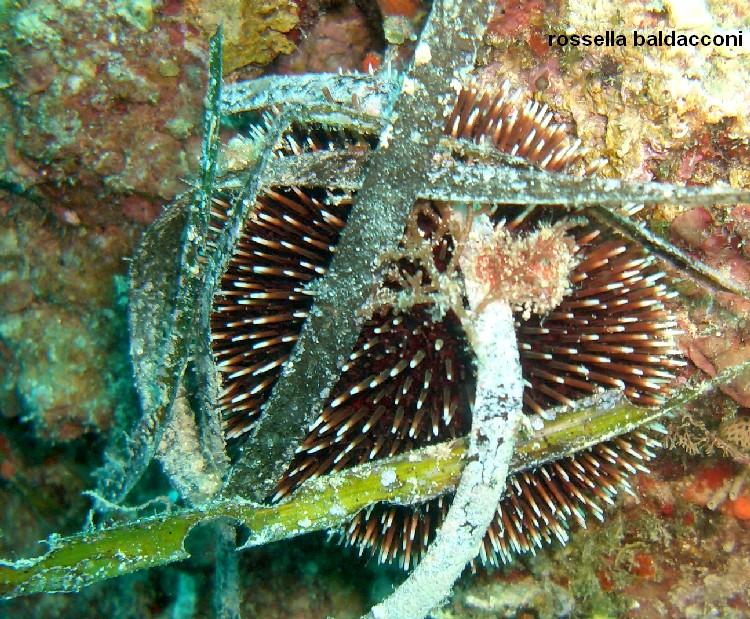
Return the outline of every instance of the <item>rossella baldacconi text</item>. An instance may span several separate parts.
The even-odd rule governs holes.
[[[685,33],[672,30],[667,31],[645,32],[633,31],[629,36],[609,29],[606,33],[592,34],[580,34],[576,33],[556,34],[547,34],[548,46],[571,46],[575,47],[584,46],[610,47],[631,45],[635,47],[691,47],[704,46],[743,47],[743,33],[741,29],[736,32],[696,33]]]

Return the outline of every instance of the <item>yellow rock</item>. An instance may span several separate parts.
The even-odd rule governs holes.
[[[290,53],[296,47],[286,36],[298,23],[298,7],[290,0],[189,0],[186,4],[186,8],[200,28],[208,35],[212,34],[221,23],[224,27],[224,72],[227,73],[251,63],[262,65],[268,64],[281,53]]]

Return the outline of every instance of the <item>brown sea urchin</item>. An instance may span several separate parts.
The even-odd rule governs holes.
[[[244,229],[242,237],[223,278],[221,291],[216,295],[212,325],[212,337],[217,365],[224,377],[224,389],[221,396],[220,405],[226,417],[226,433],[228,438],[237,438],[250,429],[292,348],[312,301],[311,293],[304,286],[323,273],[343,227],[349,203],[327,204],[309,193],[293,188],[289,190],[268,191],[261,199]],[[219,204],[213,211],[214,218],[224,217]]]
[[[442,204],[418,203],[397,256],[384,257],[384,284],[331,396],[276,488],[275,501],[287,495],[308,478],[466,433],[472,405],[473,363],[462,324],[460,300],[447,307],[433,302],[440,277],[454,277],[465,240],[451,220],[450,208]],[[559,236],[570,250],[572,271],[567,269],[561,297],[541,315],[519,311],[516,327],[525,381],[525,411],[539,423],[549,409],[606,388],[620,388],[633,401],[652,406],[668,393],[673,369],[680,364],[673,340],[675,322],[664,303],[670,296],[654,263],[630,242],[605,236],[579,219],[561,224]],[[243,228],[242,236],[215,297],[212,324],[213,352],[224,383],[220,401],[229,438],[241,437],[249,432],[295,343],[314,296],[311,282],[324,273],[347,218],[352,197],[289,187],[266,191]],[[559,461],[549,462],[511,476],[478,558],[487,565],[510,561],[515,553],[529,552],[554,539],[566,541],[570,520],[584,526],[587,513],[599,518],[619,488],[629,490],[626,475],[643,469],[656,443],[646,432],[635,432]],[[547,170],[561,170],[577,161],[577,142],[569,142],[561,126],[552,123],[552,113],[532,102],[519,108],[506,87],[496,94],[469,87],[461,93],[445,130],[452,137],[486,143]],[[415,507],[374,506],[356,516],[342,535],[347,542],[383,561],[396,561],[406,568],[417,562],[446,513],[451,498],[446,495]],[[513,253],[498,267],[520,288],[535,291],[545,276],[530,270],[530,262]],[[525,211],[510,218],[502,228],[508,237],[531,238],[528,231],[554,215]],[[326,148],[323,133],[290,138],[278,147],[296,152]],[[225,206],[218,202],[213,216],[222,219]]]

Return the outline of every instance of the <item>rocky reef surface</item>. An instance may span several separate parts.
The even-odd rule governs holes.
[[[94,486],[92,474],[111,429],[128,423],[138,414],[127,353],[126,263],[141,233],[197,172],[208,37],[218,22],[229,24],[224,58],[229,80],[278,73],[378,67],[384,38],[396,44],[405,39],[425,8],[415,1],[379,0],[386,23],[375,20],[366,3],[329,0],[189,0],[0,1],[0,503],[0,557],[38,555],[49,533],[72,533],[82,527],[90,501],[80,492]],[[578,2],[511,0],[499,3],[481,57],[480,81],[498,84],[507,79],[553,109],[589,149],[586,158],[608,160],[600,173],[613,177],[708,184],[722,180],[738,187],[750,185],[750,10],[742,0]],[[667,451],[637,483],[640,498],[626,498],[606,524],[592,523],[567,546],[545,551],[506,570],[464,578],[452,602],[435,617],[745,617],[750,615],[750,479],[742,486],[750,461],[750,377],[741,377],[673,422]],[[367,564],[352,554],[313,536],[242,554],[244,614],[262,617],[357,617],[390,590],[400,573]],[[190,561],[94,586],[75,596],[37,596],[0,604],[0,615],[37,617],[68,616],[200,617],[209,614],[213,540],[197,531]],[[683,377],[712,374],[750,357],[750,308],[741,298],[711,294],[672,272],[680,296],[681,346],[691,362]],[[656,208],[648,212],[649,223],[694,256],[750,285],[750,206],[721,209]],[[709,31],[745,29],[747,44],[740,48],[549,47],[548,33],[627,31],[641,28]],[[170,492],[157,469],[142,482],[144,490]]]

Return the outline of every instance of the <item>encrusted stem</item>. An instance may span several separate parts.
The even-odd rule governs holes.
[[[168,214],[145,235],[131,269],[130,310],[131,355],[143,415],[125,442],[113,441],[104,456],[104,464],[98,473],[97,493],[114,503],[122,501],[153,458],[164,428],[167,424],[194,343],[195,323],[205,282],[204,271],[200,266],[205,256],[209,212],[218,156],[220,106],[222,78],[222,32],[220,28],[211,39],[209,50],[209,72],[204,119],[200,183],[182,211]]]
[[[684,187],[666,183],[624,181],[592,177],[580,177],[521,166],[508,165],[506,157],[497,163],[467,163],[454,160],[447,155],[442,164],[431,171],[428,184],[420,195],[424,198],[445,201],[491,204],[544,204],[580,207],[597,205],[620,206],[630,203],[729,204],[750,201],[750,191],[734,189],[728,186],[704,187]]]
[[[295,76],[267,76],[252,80],[227,85],[222,96],[222,113],[229,114],[267,110],[274,107],[286,108],[290,105],[325,107],[351,113],[353,107],[377,120],[379,114],[392,95],[392,91],[397,84],[395,73],[387,69],[372,75],[362,74],[347,75],[325,74],[311,74]]]
[[[708,286],[712,291],[726,291],[736,294],[750,300],[750,290],[744,285],[728,277],[723,273],[698,260],[647,228],[644,224],[637,223],[619,214],[598,206],[590,210],[591,215],[597,220],[611,226],[628,238],[638,243],[651,253],[666,261],[677,269],[692,276],[698,282]],[[732,202],[746,201],[748,197],[741,198]]]
[[[468,563],[477,556],[484,536],[495,514],[504,490],[515,443],[516,432],[522,417],[523,382],[511,307],[506,301],[494,301],[487,304],[473,323],[472,343],[477,360],[477,386],[467,453],[467,463],[462,472],[451,507],[435,538],[421,561],[405,581],[386,600],[372,608],[365,619],[421,619],[448,598],[454,584]]]
[[[241,619],[240,604],[241,596],[239,566],[239,556],[236,550],[236,540],[237,534],[235,524],[223,521],[214,524],[215,530],[215,564],[213,594],[214,598],[213,602],[215,619]]]
[[[216,173],[219,149],[219,131],[221,116],[221,108],[223,76],[222,51],[223,41],[223,30],[221,24],[209,44],[209,57],[210,65],[205,103],[201,163],[201,175],[197,201],[186,229],[186,236],[196,235],[199,249],[203,251],[208,235],[208,223],[210,211],[210,204],[213,191]]]
[[[339,367],[354,346],[364,318],[359,311],[378,283],[379,275],[376,268],[378,257],[395,249],[404,229],[407,218],[426,181],[432,163],[431,156],[443,134],[444,117],[454,98],[445,96],[454,82],[473,67],[479,41],[494,8],[494,2],[484,0],[462,3],[451,0],[436,0],[423,30],[410,69],[396,81],[395,98],[383,111],[383,129],[376,149],[371,156],[366,176],[350,213],[328,273],[315,286],[316,300],[295,347],[253,431],[255,449],[236,463],[228,491],[261,500],[270,494],[340,375]]]
[[[731,204],[750,200],[750,191],[724,187],[688,187],[665,183],[624,181],[571,175],[541,170],[528,162],[484,146],[444,137],[437,152],[441,167],[431,174],[427,185],[419,191],[419,198],[453,202],[461,200],[476,204],[551,205],[566,208],[596,207],[602,217],[613,213],[612,209],[629,203],[698,204],[702,205]],[[287,156],[276,161],[265,177],[264,182],[271,186],[295,186],[335,188],[356,191],[362,184],[373,153],[365,151],[337,151],[333,150]],[[235,189],[243,185],[240,175],[231,175],[219,181],[222,189]],[[627,234],[638,241],[650,246],[649,241],[638,229],[628,228]],[[467,162],[454,159],[455,154],[462,157],[482,157],[481,162]],[[625,223],[607,220],[609,224],[624,230]]]

